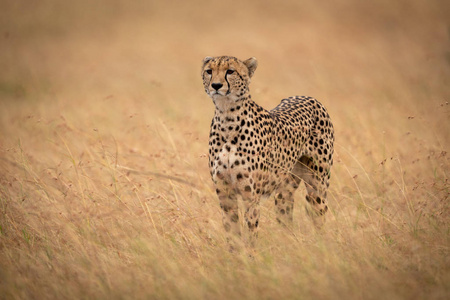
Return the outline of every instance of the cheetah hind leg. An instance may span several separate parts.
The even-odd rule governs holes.
[[[317,228],[321,228],[324,224],[326,219],[325,214],[328,209],[326,195],[327,197],[328,178],[328,174],[324,172],[322,175],[314,171],[314,162],[312,158],[306,156],[302,156],[295,166],[293,170],[294,175],[304,180],[307,191],[306,200],[310,204],[306,206],[306,210],[312,219]],[[329,170],[329,167],[325,166],[324,170]]]

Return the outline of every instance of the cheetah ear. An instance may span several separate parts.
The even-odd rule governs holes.
[[[249,77],[252,77],[257,67],[258,63],[255,57],[252,57],[242,62],[247,66],[249,73]]]
[[[207,63],[213,59],[213,57],[208,56],[204,58],[203,61],[203,66]]]

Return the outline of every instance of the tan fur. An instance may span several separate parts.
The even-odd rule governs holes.
[[[306,200],[311,204],[313,217],[324,215],[327,210],[326,195],[332,162],[334,135],[333,125],[325,108],[316,100],[310,97],[292,97],[282,100],[278,106],[269,112],[252,101],[249,91],[250,80],[257,68],[257,60],[253,58],[241,61],[234,57],[222,56],[220,57],[206,57],[203,62],[202,74],[205,91],[213,100],[215,107],[215,113],[211,126],[209,146],[209,161],[210,171],[223,212],[223,223],[226,231],[239,235],[240,231],[237,196],[242,197],[245,208],[245,220],[251,232],[255,235],[259,224],[259,204],[261,197],[273,195],[279,221],[286,224],[291,223],[294,202],[293,194],[303,179],[307,190]]]

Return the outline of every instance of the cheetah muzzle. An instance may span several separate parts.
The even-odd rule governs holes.
[[[240,227],[237,196],[241,196],[245,207],[245,222],[254,237],[258,229],[260,214],[259,204],[261,198],[270,196],[274,197],[278,221],[287,225],[292,222],[294,201],[293,194],[303,180],[307,190],[306,198],[314,219],[322,218],[327,210],[327,189],[329,185],[330,171],[333,161],[334,130],[329,115],[323,105],[311,97],[299,96],[283,99],[279,105],[268,112],[253,101],[249,92],[249,84],[257,66],[257,60],[252,58],[242,61],[234,57],[223,56],[219,57],[206,57],[203,61],[202,74],[205,91],[213,100],[216,111],[212,120],[209,141],[209,168],[223,212],[223,224],[226,231],[240,236]]]

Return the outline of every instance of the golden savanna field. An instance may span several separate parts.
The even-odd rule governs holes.
[[[450,159],[450,3],[444,0],[316,1],[289,0],[283,1],[202,1],[109,1],[3,0],[0,5],[0,299],[424,299],[450,299]],[[328,199],[330,207],[324,227],[317,230],[305,212],[305,187],[297,190],[293,228],[281,227],[276,221],[273,201],[264,201],[257,245],[229,253],[217,197],[208,171],[208,134],[214,106],[204,91],[199,70],[204,56],[229,55],[244,59],[254,56],[260,61],[250,87],[253,99],[268,110],[276,106],[282,98],[297,95],[314,96],[328,108],[336,130],[335,156]]]

